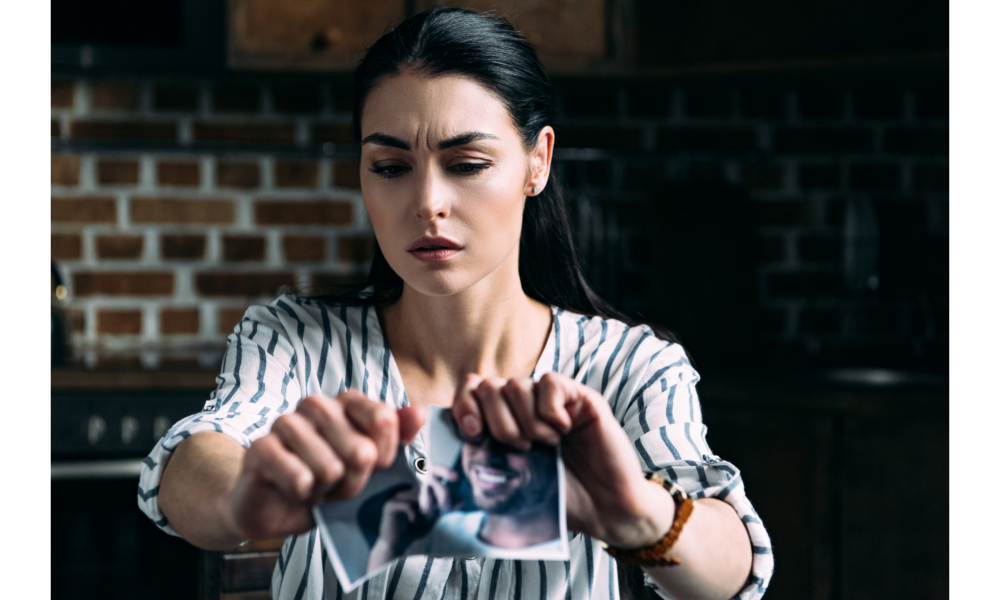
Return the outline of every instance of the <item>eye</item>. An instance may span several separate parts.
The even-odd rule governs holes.
[[[390,179],[398,176],[410,169],[403,165],[391,164],[387,165],[375,166],[369,169],[373,173],[383,178]]]
[[[451,169],[463,175],[473,175],[486,170],[492,166],[488,163],[460,163],[453,166]]]

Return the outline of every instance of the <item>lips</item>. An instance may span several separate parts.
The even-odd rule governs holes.
[[[480,489],[487,492],[501,488],[517,476],[516,473],[504,470],[495,469],[479,465],[471,467],[472,475],[476,480]]]
[[[424,236],[412,242],[407,248],[406,251],[422,262],[429,263],[439,263],[447,261],[451,259],[460,252],[463,248],[459,243],[444,237],[438,236]]]

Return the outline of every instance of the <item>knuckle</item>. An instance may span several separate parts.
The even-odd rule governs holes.
[[[344,470],[340,461],[334,460],[325,461],[323,465],[317,470],[316,475],[317,479],[323,484],[328,486],[334,484],[342,478]]]
[[[284,437],[293,431],[295,416],[294,414],[283,415],[277,418],[272,425],[272,432],[279,436]],[[262,441],[267,438],[261,438]]]
[[[520,439],[520,432],[508,425],[504,425],[499,427],[491,428],[491,433],[494,438],[503,443],[510,444]]]
[[[398,417],[396,411],[393,410],[383,405],[377,404],[374,413],[373,422],[375,426],[380,429],[394,431],[398,426]]]
[[[352,445],[347,457],[345,457],[347,462],[354,468],[365,470],[374,466],[378,454],[377,449],[372,441],[362,438]]]

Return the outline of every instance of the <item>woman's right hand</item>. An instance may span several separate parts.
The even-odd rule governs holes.
[[[425,420],[425,408],[405,407],[397,411],[354,390],[346,390],[334,398],[310,396],[300,402],[295,412],[284,415],[275,420],[269,434],[255,441],[246,452],[231,497],[234,525],[244,539],[265,539],[282,537],[307,531],[315,526],[311,508],[324,501],[350,498],[362,490],[374,470],[387,468],[394,460],[400,443],[410,443]]]

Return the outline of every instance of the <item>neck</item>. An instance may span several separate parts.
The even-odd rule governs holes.
[[[528,297],[522,290],[514,259],[469,289],[447,296],[425,295],[405,284],[400,300],[381,311],[383,329],[413,403],[450,406],[453,392],[462,377],[468,373],[509,378],[529,376],[544,348],[552,318],[549,307]],[[508,272],[513,261],[513,276]],[[451,393],[436,393],[450,388]]]
[[[536,510],[525,514],[509,515],[496,515],[487,513],[479,532],[480,539],[488,544],[504,548],[520,548],[540,544],[560,537],[558,525],[553,519],[549,511],[542,511]]]

